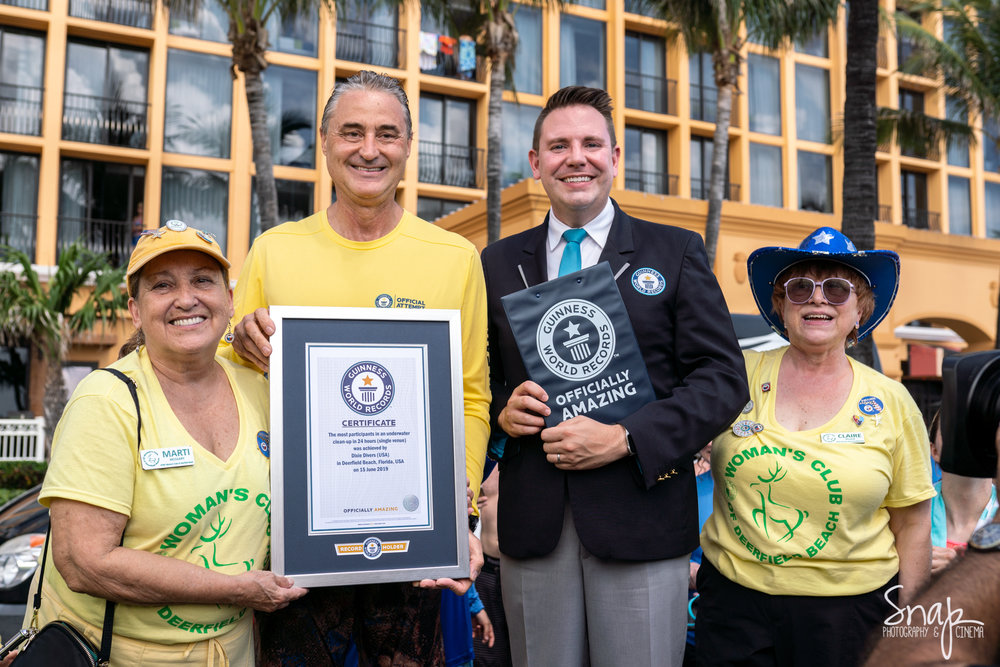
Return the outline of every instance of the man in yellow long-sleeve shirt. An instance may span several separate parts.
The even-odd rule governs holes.
[[[407,212],[395,202],[395,193],[411,149],[412,129],[406,96],[396,80],[366,70],[337,85],[325,108],[321,125],[322,148],[336,191],[336,201],[326,209],[300,221],[284,223],[256,239],[239,278],[235,294],[235,326],[232,353],[266,371],[274,326],[266,308],[271,304],[286,305],[455,309],[461,310],[466,462],[466,471],[472,490],[478,490],[483,468],[488,430],[489,391],[487,385],[485,288],[481,265],[474,246],[462,237],[440,229]],[[323,664],[356,643],[363,663],[444,664],[438,619],[439,593],[430,586],[447,586],[462,594],[470,581],[439,580],[416,587],[406,583],[315,589],[294,606],[261,620],[262,664]],[[478,541],[470,534],[473,579],[483,563]]]

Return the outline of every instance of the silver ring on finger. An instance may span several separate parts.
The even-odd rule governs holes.
[[[557,453],[557,463],[561,463],[561,454],[559,453]]]

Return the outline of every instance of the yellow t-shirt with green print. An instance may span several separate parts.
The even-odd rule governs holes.
[[[713,512],[704,525],[701,541],[705,556],[724,576],[745,587],[770,594],[826,596],[856,595],[879,589],[898,571],[898,557],[887,508],[912,505],[935,496],[930,476],[928,440],[921,413],[903,385],[851,359],[854,379],[848,400],[828,423],[808,431],[788,431],[775,420],[773,404],[782,390],[776,378],[786,347],[764,352],[744,351],[751,398],[747,411],[739,416],[735,425],[713,440],[712,469],[714,483]]]
[[[257,443],[268,432],[268,397],[266,380],[258,373],[219,357],[215,358],[229,377],[240,415],[240,432],[237,446],[227,461],[222,461],[193,440],[172,411],[153,372],[144,347],[111,365],[136,381],[142,420],[141,448],[150,460],[157,458],[151,451],[191,447],[194,465],[165,468],[142,469],[137,448],[135,406],[124,382],[105,371],[94,371],[81,382],[68,403],[54,435],[51,461],[39,499],[45,506],[55,497],[83,502],[128,516],[123,546],[185,561],[230,575],[269,567],[269,461]],[[249,624],[253,610],[226,604],[161,604],[146,606],[117,604],[113,631],[118,635],[165,644],[194,642],[224,634],[243,621]],[[94,625],[102,626],[105,607],[104,600],[70,591],[50,557],[44,574],[59,603]]]

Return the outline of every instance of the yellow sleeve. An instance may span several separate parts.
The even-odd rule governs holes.
[[[268,306],[263,283],[265,273],[263,257],[265,253],[260,247],[266,242],[258,238],[253,244],[246,258],[234,291],[234,314],[230,324],[233,328],[248,314],[253,312],[258,308]],[[218,354],[223,357],[240,365],[258,370],[254,364],[245,360],[234,350],[232,345],[223,340],[219,346]]]
[[[935,493],[931,480],[929,438],[919,409],[907,395],[908,401],[899,401],[899,408],[902,413],[900,429],[896,439],[896,444],[893,454],[893,475],[885,501],[886,507],[905,507],[933,497]]]
[[[466,463],[467,476],[474,494],[478,496],[485,460],[489,429],[489,416],[490,394],[488,386],[487,349],[487,312],[485,282],[480,260],[476,252],[471,252],[461,312]]]

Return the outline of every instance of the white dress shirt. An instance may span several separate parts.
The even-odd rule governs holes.
[[[580,244],[581,260],[581,268],[585,268],[595,265],[598,261],[606,243],[614,216],[614,208],[609,198],[603,210],[593,219],[582,227],[587,231],[587,235]],[[549,280],[558,277],[559,267],[566,242],[562,237],[563,233],[571,228],[556,218],[555,214],[550,209],[547,243],[547,275]]]

